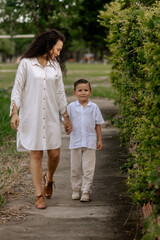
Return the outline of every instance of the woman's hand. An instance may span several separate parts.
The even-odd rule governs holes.
[[[64,118],[64,126],[66,134],[69,135],[71,133],[72,129],[72,125],[70,120],[67,116],[67,118]]]
[[[16,113],[12,115],[11,121],[11,125],[12,129],[16,130],[17,131],[18,131],[19,123],[19,117],[17,113]]]

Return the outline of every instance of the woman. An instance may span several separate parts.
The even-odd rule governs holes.
[[[69,120],[66,108],[67,104],[64,87],[62,79],[62,74],[65,70],[65,65],[63,59],[62,50],[65,39],[63,35],[58,31],[53,29],[40,35],[36,38],[22,57],[18,68],[11,96],[11,102],[10,115],[12,115],[11,122],[11,127],[17,131],[17,151],[30,151],[31,155],[31,171],[35,189],[36,199],[35,206],[39,209],[47,208],[45,202],[42,192],[41,184],[42,180],[42,161],[43,151],[47,150],[48,155],[47,172],[44,176],[45,183],[43,192],[47,199],[51,197],[53,189],[53,176],[59,162],[61,139],[59,115],[59,111],[61,113],[64,119],[64,123],[65,129],[68,134],[71,132],[71,124]],[[20,108],[19,115],[17,114]]]

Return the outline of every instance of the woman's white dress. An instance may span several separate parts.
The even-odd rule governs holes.
[[[28,59],[30,58],[23,58],[20,62],[17,72],[14,85],[12,90],[11,99],[10,116],[12,111],[13,106],[14,102],[18,108],[20,108],[19,114],[20,122],[17,134],[17,151],[41,150],[54,149],[61,147],[61,141],[60,118],[59,113],[63,114],[67,106],[67,102],[63,83],[61,70],[57,60],[52,63],[48,61],[45,67],[41,66],[36,58]]]

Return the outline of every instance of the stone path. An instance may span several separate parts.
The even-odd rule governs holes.
[[[70,182],[70,153],[68,149],[69,140],[69,136],[65,135],[64,131],[62,126],[62,137],[61,160],[55,175],[56,188],[52,198],[46,201],[48,207],[44,210],[39,210],[35,209],[33,196],[29,196],[24,199],[15,199],[9,203],[12,206],[29,205],[30,207],[24,210],[26,214],[26,220],[21,223],[19,222],[13,221],[0,225],[0,240],[10,240],[14,239],[19,240],[40,240],[44,239],[51,240],[131,240],[137,240],[141,239],[141,230],[139,226],[140,218],[140,214],[136,207],[132,203],[128,195],[125,183],[126,177],[120,173],[120,167],[124,162],[127,156],[125,148],[120,147],[120,143],[118,137],[118,129],[111,127],[106,128],[105,125],[102,129],[104,149],[100,152],[97,152],[97,160],[94,181],[92,190],[91,201],[88,203],[82,203],[78,200],[72,200],[71,197],[72,192]],[[114,106],[112,101],[98,99],[100,100],[95,100],[100,107],[106,121],[108,118],[109,114],[113,116],[117,113],[118,109]],[[46,155],[44,155],[43,164],[44,172],[46,168]]]

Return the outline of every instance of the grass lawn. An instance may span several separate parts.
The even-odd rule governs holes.
[[[68,95],[72,95],[73,87],[73,83],[78,79],[83,78],[89,80],[91,83],[93,92],[92,97],[96,97],[115,98],[115,91],[111,86],[109,78],[109,74],[111,70],[111,65],[109,64],[105,65],[101,64],[95,64],[73,63],[68,63],[66,64],[67,70],[67,76],[63,79],[66,87],[66,94]],[[0,89],[7,89],[11,87],[13,85],[16,73],[16,70],[18,66],[18,64],[0,64]]]
[[[0,70],[16,70],[18,66],[18,64],[11,64],[1,63],[0,66]]]
[[[111,68],[111,65],[95,64],[88,64],[72,63],[68,63],[66,64],[67,68],[67,76],[65,80],[64,78],[64,83],[67,84],[72,84],[78,79],[83,78],[88,80],[92,83],[105,83],[109,82],[109,80],[108,76],[110,72]]]
[[[17,72],[0,72],[0,89],[6,89],[12,86],[13,85],[16,73]]]

